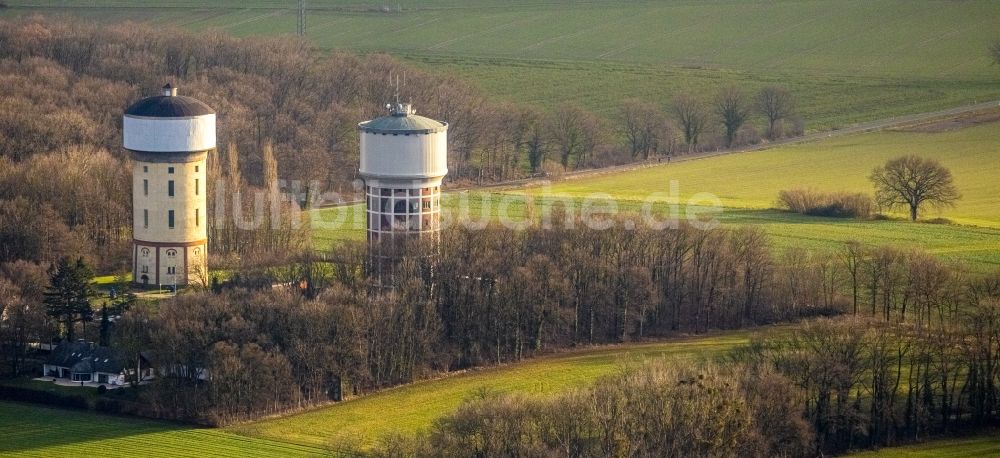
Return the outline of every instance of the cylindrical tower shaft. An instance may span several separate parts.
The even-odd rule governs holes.
[[[207,280],[207,218],[206,163],[207,155],[216,148],[215,113],[208,106],[193,98],[177,96],[176,89],[167,85],[162,95],[141,100],[125,111],[123,133],[124,145],[133,158],[133,281],[142,286],[165,285],[185,285],[195,281]]]
[[[441,183],[447,172],[447,123],[437,121],[416,115],[408,104],[398,104],[392,107],[389,115],[359,124],[361,154],[360,173],[365,182],[367,214],[367,227],[370,255],[375,273],[383,283],[387,283],[388,270],[398,254],[397,250],[403,242],[418,237],[437,243],[440,229],[440,207]]]

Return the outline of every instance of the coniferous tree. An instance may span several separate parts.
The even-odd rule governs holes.
[[[100,339],[99,345],[103,347],[108,347],[110,344],[110,321],[108,313],[107,306],[106,305],[101,307]]]
[[[89,300],[96,295],[90,282],[94,275],[82,258],[78,258],[75,262],[71,262],[68,258],[64,258],[50,270],[50,286],[44,294],[44,301],[49,315],[65,326],[65,337],[72,342],[74,335],[74,326],[77,321],[85,322],[91,320],[94,315]]]

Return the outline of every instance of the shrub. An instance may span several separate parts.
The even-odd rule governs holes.
[[[82,409],[89,409],[89,404],[86,398],[80,395],[65,395],[52,392],[21,387],[6,386],[0,385],[0,399],[3,399],[20,402],[36,403],[62,407]]]
[[[113,414],[118,414],[122,412],[121,404],[117,400],[103,399],[99,399],[95,405],[95,410],[99,412]]]
[[[781,190],[778,195],[778,201],[781,208],[797,213],[815,216],[870,219],[874,212],[874,205],[870,196],[862,193],[852,193],[842,192],[826,193],[810,189],[797,188],[790,190]]]
[[[814,439],[810,425],[803,419],[803,393],[787,377],[765,366],[755,367],[740,364],[668,365],[659,363],[600,380],[588,388],[566,392],[551,399],[533,398],[515,394],[489,395],[468,401],[452,413],[438,420],[429,432],[410,438],[393,435],[385,437],[375,448],[375,456],[625,456],[806,456],[813,450]]]

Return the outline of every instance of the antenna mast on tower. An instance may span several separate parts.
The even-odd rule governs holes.
[[[399,76],[397,73],[396,77],[395,86],[395,93],[394,98],[395,96],[395,102],[398,108],[399,102],[399,93],[400,85],[399,80]]]
[[[297,34],[299,36],[305,36],[306,32],[306,19],[305,4],[305,0],[299,0],[298,5],[298,11]]]

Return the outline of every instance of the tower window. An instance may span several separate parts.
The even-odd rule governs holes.
[[[173,174],[174,172],[174,167],[168,167],[168,172],[169,174]]]
[[[168,227],[172,229],[173,227],[174,229],[175,225],[174,210],[169,210],[168,213]]]
[[[172,180],[168,181],[168,196],[170,197],[174,197],[175,193],[174,182],[175,181]]]
[[[148,184],[148,179],[144,179],[143,181],[143,185],[144,195],[148,196],[149,187]]]
[[[178,252],[174,249],[170,249],[166,250],[166,255],[169,257],[175,257],[177,253]]]
[[[199,185],[199,179],[197,178],[195,178],[195,184],[194,188],[195,192],[195,195],[199,195],[200,192],[199,191],[200,186]]]
[[[149,226],[149,214],[148,209],[144,209],[143,212],[144,228],[148,228]],[[147,253],[148,255],[148,250]]]
[[[196,226],[200,226],[200,211],[199,209],[195,209],[195,220]]]
[[[143,171],[144,173],[148,173],[148,166],[143,166]]]
[[[194,171],[197,172],[199,172],[199,166],[197,165],[194,166]]]

